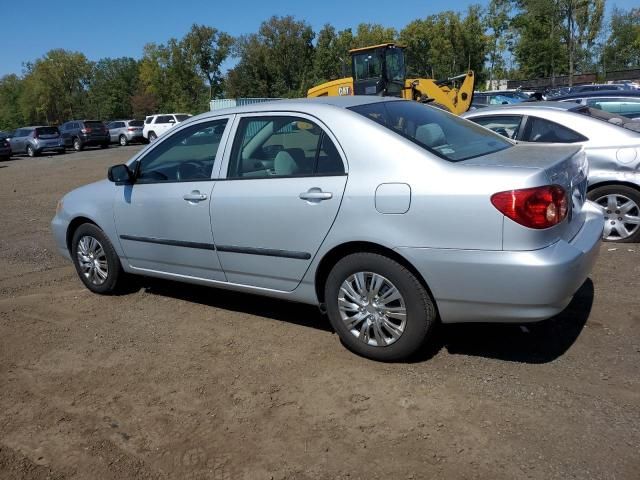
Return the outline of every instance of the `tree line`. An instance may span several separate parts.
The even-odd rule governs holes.
[[[640,67],[640,8],[625,10],[615,8],[605,22],[605,0],[491,0],[486,8],[474,4],[461,13],[448,11],[413,20],[399,31],[379,24],[363,23],[354,28],[339,30],[327,23],[318,33],[305,21],[289,16],[275,16],[264,21],[256,32],[235,38],[211,26],[194,24],[182,39],[171,38],[164,44],[149,43],[144,46],[141,58],[105,58],[92,63],[80,52],[56,49],[33,61],[25,63],[22,75],[10,74],[0,78],[0,129],[9,129],[28,124],[58,124],[73,118],[140,118],[160,111],[197,113],[207,110],[210,98],[229,97],[302,97],[312,85],[350,75],[349,49],[394,41],[406,46],[407,70],[410,77],[446,78],[472,69],[476,72],[479,88],[489,79],[522,79],[577,74],[583,72],[604,72]],[[223,73],[222,66],[229,58],[236,61],[234,67]]]

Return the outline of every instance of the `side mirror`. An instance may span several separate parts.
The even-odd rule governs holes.
[[[108,178],[110,182],[125,184],[132,183],[133,179],[133,174],[127,165],[123,164],[119,164],[113,166],[108,169]]]

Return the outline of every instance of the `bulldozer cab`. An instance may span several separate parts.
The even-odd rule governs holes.
[[[372,95],[402,97],[405,86],[406,73],[403,47],[390,43],[369,47],[350,50],[352,61],[353,87],[355,95]]]

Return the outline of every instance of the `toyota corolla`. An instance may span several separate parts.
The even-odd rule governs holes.
[[[557,145],[520,145],[473,123],[437,109],[414,102],[386,98],[354,96],[271,102],[207,113],[189,119],[135,155],[128,163],[111,167],[107,179],[74,190],[61,198],[51,228],[61,253],[72,260],[83,284],[98,295],[116,292],[128,275],[143,275],[213,286],[212,295],[224,295],[224,288],[322,306],[343,343],[354,352],[381,361],[401,360],[414,353],[429,337],[436,322],[530,322],[549,318],[562,311],[588,276],[597,256],[603,225],[602,211],[586,199],[588,167],[582,147]]]

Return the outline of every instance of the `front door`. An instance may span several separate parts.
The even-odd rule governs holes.
[[[151,150],[134,163],[138,173],[134,184],[121,186],[117,191],[114,208],[118,236],[130,266],[142,272],[160,272],[183,276],[225,281],[214,244],[215,232],[211,229],[210,204],[214,183],[212,176],[214,165],[218,164],[224,142],[228,118],[203,122],[184,127],[158,142]]]
[[[217,250],[228,282],[287,291],[294,290],[301,280],[331,227],[339,209],[347,179],[345,165],[330,134],[314,120],[299,115],[257,116],[250,115],[239,119],[233,146],[226,163],[226,179],[219,182],[214,190],[211,211]]]

